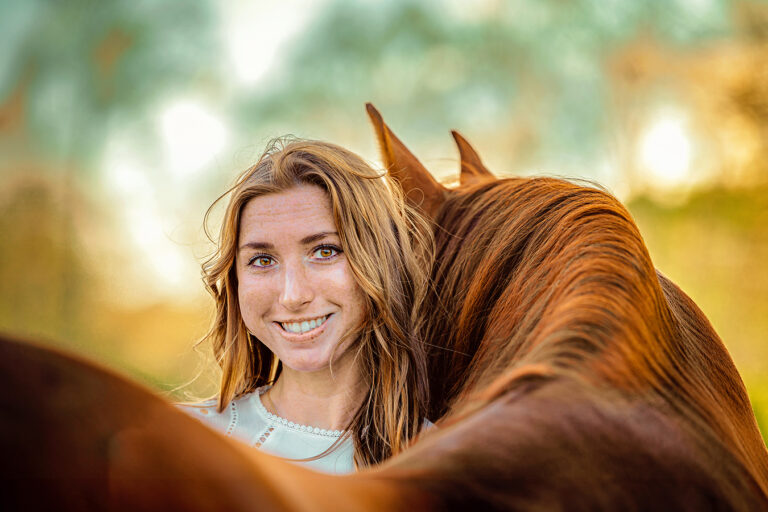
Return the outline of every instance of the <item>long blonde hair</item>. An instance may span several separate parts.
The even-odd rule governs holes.
[[[377,463],[402,450],[421,429],[429,402],[426,355],[420,334],[420,307],[425,297],[433,245],[430,225],[406,204],[400,186],[385,172],[375,170],[357,155],[339,146],[319,141],[276,139],[268,147],[257,163],[241,174],[232,188],[218,200],[230,195],[215,253],[202,265],[203,281],[216,302],[213,325],[202,341],[209,340],[222,371],[218,402],[218,410],[222,412],[230,401],[276,381],[282,365],[267,347],[247,331],[239,310],[235,259],[242,209],[253,198],[290,189],[302,183],[321,187],[330,199],[334,221],[355,279],[366,298],[365,320],[354,346],[357,360],[368,390],[345,432],[354,439],[354,460],[357,468]]]

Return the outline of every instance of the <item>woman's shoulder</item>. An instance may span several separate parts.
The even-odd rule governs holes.
[[[177,408],[210,427],[216,430],[227,434],[231,434],[230,424],[232,423],[233,417],[232,405],[228,404],[222,411],[218,411],[218,401],[216,398],[198,402],[178,403],[174,404]]]

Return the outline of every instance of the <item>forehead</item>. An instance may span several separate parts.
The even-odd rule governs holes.
[[[240,237],[276,234],[284,235],[289,228],[292,233],[301,234],[314,234],[320,230],[333,231],[335,230],[329,195],[321,188],[314,185],[298,185],[282,192],[264,195],[250,200],[243,208],[240,225]]]

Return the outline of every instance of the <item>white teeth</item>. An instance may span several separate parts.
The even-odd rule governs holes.
[[[282,322],[281,325],[283,328],[285,330],[292,333],[301,334],[309,331],[318,327],[323,324],[326,320],[328,316],[324,316],[308,321],[296,322],[288,323]]]

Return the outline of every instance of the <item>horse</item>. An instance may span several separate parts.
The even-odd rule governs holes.
[[[384,164],[412,203],[434,222],[436,255],[431,273],[432,287],[424,312],[432,398],[429,417],[438,422],[405,451],[378,466],[345,476],[323,475],[257,451],[211,431],[140,386],[81,359],[7,337],[0,342],[0,424],[4,502],[22,508],[141,510],[456,510],[460,509],[513,510],[768,510],[768,455],[742,382],[728,352],[702,312],[686,294],[654,268],[636,225],[623,205],[605,191],[551,178],[495,178],[463,136],[453,131],[461,159],[460,185],[450,190],[437,182],[370,105],[366,106],[379,143]]]
[[[439,184],[385,123],[371,104],[366,106],[378,138],[383,161],[408,196],[435,224],[436,256],[431,275],[432,291],[425,313],[425,341],[430,349],[431,417],[443,418],[440,431],[391,463],[424,468],[424,485],[454,504],[482,499],[488,508],[537,509],[681,509],[768,510],[768,455],[743,383],[725,347],[701,310],[682,290],[655,269],[637,227],[625,207],[606,191],[551,178],[495,178],[463,135],[452,131],[461,158],[459,187],[449,189]]]

